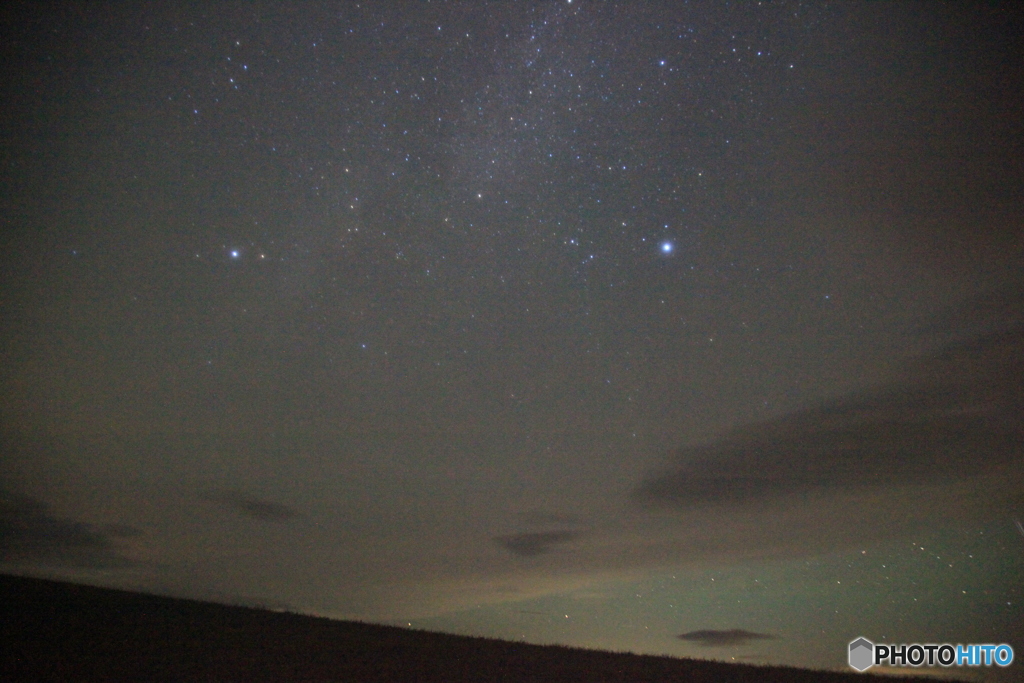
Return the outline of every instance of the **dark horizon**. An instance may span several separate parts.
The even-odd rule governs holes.
[[[524,643],[411,629],[164,597],[0,574],[0,631],[6,647],[0,653],[0,675],[7,681],[126,680],[187,680],[306,681],[310,680],[456,682],[483,681],[546,681],[585,680],[651,682],[682,681],[814,683],[879,680],[862,674],[738,664]]]

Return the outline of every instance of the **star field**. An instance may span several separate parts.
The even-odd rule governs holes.
[[[19,6],[3,10],[2,171],[0,481],[9,528],[50,530],[0,547],[3,569],[227,601],[282,605],[317,614],[618,649],[840,668],[850,638],[991,638],[1024,649],[1016,575],[1024,550],[1012,519],[1023,516],[1020,402],[1022,105],[1021,14],[1008,6],[787,3],[594,3],[577,0],[547,3],[351,3],[137,7]]]

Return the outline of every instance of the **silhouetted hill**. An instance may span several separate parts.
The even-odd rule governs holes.
[[[435,633],[148,595],[44,580],[0,575],[0,681],[444,681],[448,683],[463,681],[677,681],[718,683],[730,681],[843,682],[872,680],[863,675],[744,665],[535,645]]]

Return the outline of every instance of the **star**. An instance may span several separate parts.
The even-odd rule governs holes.
[[[661,252],[666,255],[671,254],[674,249],[674,245],[669,241],[663,241],[660,246]]]

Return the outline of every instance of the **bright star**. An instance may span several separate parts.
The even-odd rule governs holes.
[[[232,250],[230,253],[231,258],[238,259],[241,253],[237,250]]]
[[[670,254],[674,248],[673,244],[669,241],[663,241],[660,247],[662,253],[666,254]]]

